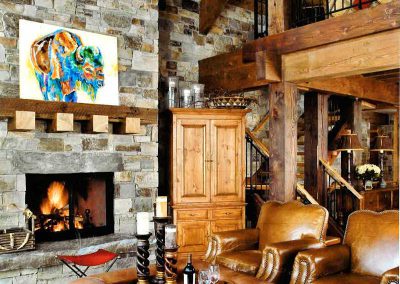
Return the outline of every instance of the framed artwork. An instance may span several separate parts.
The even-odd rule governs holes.
[[[23,20],[19,20],[19,29],[20,97],[24,99],[34,99],[38,100],[72,102],[100,104],[119,105],[117,38],[109,36]]]

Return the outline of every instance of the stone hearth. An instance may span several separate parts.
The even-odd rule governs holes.
[[[49,243],[44,243],[37,245],[37,250],[17,253],[0,255],[0,283],[44,283],[48,282],[53,283],[67,283],[77,278],[71,271],[56,258],[56,254],[84,254],[94,252],[100,249],[104,249],[119,253],[121,257],[114,265],[112,270],[134,266],[136,259],[136,238],[129,234],[115,234],[106,236]],[[91,268],[87,273],[93,274],[105,271],[105,266]],[[154,254],[151,254],[150,260],[154,262]]]

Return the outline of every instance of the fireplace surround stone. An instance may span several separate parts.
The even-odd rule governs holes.
[[[115,252],[122,253],[123,258],[117,262],[115,268],[121,268],[134,265],[136,252],[136,242],[134,235],[136,228],[136,211],[143,211],[152,212],[152,204],[157,192],[158,181],[157,142],[157,126],[153,125],[142,126],[142,133],[138,135],[127,135],[107,134],[82,134],[78,125],[73,133],[45,133],[46,125],[39,127],[33,132],[12,132],[7,130],[7,120],[1,120],[0,127],[0,228],[21,227],[25,226],[25,221],[21,213],[10,210],[5,210],[4,206],[13,203],[20,207],[24,207],[27,202],[25,198],[26,192],[26,174],[48,174],[114,172],[114,234],[98,237],[50,243],[46,242],[38,244],[36,250],[17,253],[0,255],[0,283],[65,283],[75,278],[54,256],[58,254],[76,254],[92,252],[100,248],[108,249]],[[92,273],[103,271],[101,266]]]

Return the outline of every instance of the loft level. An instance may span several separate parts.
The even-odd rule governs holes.
[[[392,104],[398,104],[398,82],[380,80],[376,77],[365,75],[373,73],[400,69],[400,44],[397,40],[400,36],[400,24],[398,17],[400,10],[400,3],[396,1],[383,5],[319,22],[255,40],[246,44],[241,50],[205,59],[199,62],[200,76],[200,82],[205,84],[209,89],[220,88],[236,91],[261,88],[271,83],[284,81],[294,83],[300,88],[311,89],[357,97]]]

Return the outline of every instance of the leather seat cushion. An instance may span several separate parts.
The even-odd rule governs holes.
[[[342,273],[321,278],[313,282],[313,284],[334,284],[332,283],[339,284],[380,284],[380,278],[372,276],[356,274],[354,273]]]
[[[221,254],[217,256],[216,261],[217,264],[227,267],[235,271],[243,272],[247,274],[256,275],[262,259],[262,252],[258,250],[249,250],[245,251],[226,252]]]

